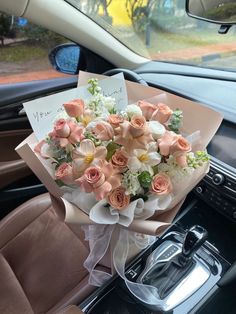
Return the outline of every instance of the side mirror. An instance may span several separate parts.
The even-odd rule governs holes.
[[[82,52],[81,51],[80,47],[78,45],[71,43],[67,43],[69,44],[64,44],[57,46],[50,51],[49,56],[49,60],[53,67],[58,71],[67,74],[75,75],[79,73],[79,70],[83,70],[86,68],[85,59]]]
[[[236,0],[186,0],[186,11],[189,16],[206,21],[223,25],[228,25],[236,24]]]

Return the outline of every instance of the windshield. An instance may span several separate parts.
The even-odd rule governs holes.
[[[185,9],[185,0],[66,0],[71,4],[96,22],[133,51],[152,60],[172,62],[234,71],[236,68],[236,36],[235,32],[236,26],[232,27],[226,35],[218,34],[219,25],[195,19],[187,16]]]

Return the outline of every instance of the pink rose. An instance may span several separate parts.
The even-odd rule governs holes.
[[[108,121],[114,128],[119,127],[120,123],[122,123],[124,121],[123,117],[117,114],[112,114],[108,117]]]
[[[70,117],[75,117],[75,118],[80,116],[83,115],[84,111],[84,101],[81,99],[75,99],[69,102],[65,103],[64,102],[64,107],[67,113]]]
[[[146,129],[146,121],[145,117],[137,115],[133,115],[130,122],[130,132],[133,137],[139,137],[143,135]]]
[[[170,151],[173,155],[173,153],[178,151],[185,152],[189,152],[191,150],[191,146],[189,142],[184,138],[181,136],[177,136],[179,137],[175,140],[170,149]]]
[[[112,139],[114,135],[114,131],[111,125],[107,122],[101,121],[100,123],[99,121],[93,129],[93,132],[99,140],[103,141],[107,141]]]
[[[187,156],[186,152],[176,151],[178,152],[173,153],[173,156],[178,166],[179,166],[183,168],[187,166],[188,165],[187,162]]]
[[[157,108],[157,106],[153,104],[149,103],[145,101],[138,101],[138,105],[142,111],[143,116],[147,119],[145,120],[150,120],[154,112]]]
[[[126,152],[124,150],[120,149],[115,152],[111,159],[111,162],[115,169],[116,167],[120,173],[124,172],[126,170],[128,162],[128,156]]]
[[[170,153],[170,149],[175,142],[178,138],[179,136],[173,132],[171,131],[166,131],[163,136],[159,139],[158,140],[159,150],[161,155],[166,156],[168,156]]]
[[[161,173],[156,175],[155,175],[151,184],[151,191],[156,194],[161,195],[165,195],[169,194],[172,190],[172,185],[170,179],[166,174]]]
[[[105,177],[100,168],[96,167],[90,167],[86,169],[84,173],[85,180],[95,188],[98,187],[104,183],[105,179]]]
[[[168,121],[173,112],[166,104],[160,103],[157,105],[157,109],[153,114],[151,118],[151,120],[156,120],[163,124]]]
[[[84,139],[84,127],[82,125],[78,125],[78,124],[70,120],[67,122],[70,129],[70,134],[68,138],[69,143],[73,144],[77,144],[78,143]]]
[[[83,133],[84,131],[84,127],[70,120],[58,119],[55,124],[53,132],[49,133],[49,136],[53,139],[58,141],[61,147],[65,147],[69,144],[76,144],[80,142],[84,137]]]
[[[100,167],[90,167],[88,168],[87,168],[84,174],[81,178],[77,179],[76,181],[80,186],[86,193],[90,193],[93,192],[95,196],[96,200],[103,200],[112,189],[112,185],[108,182],[106,180],[105,176],[102,171]]]
[[[56,137],[60,137],[64,138],[69,136],[70,132],[70,128],[67,123],[65,119],[60,119],[56,121],[54,125],[54,129],[55,135]]]
[[[60,180],[64,183],[68,185],[70,185],[74,183],[74,180],[72,171],[72,167],[71,165],[67,163],[62,163],[57,169],[55,173],[55,176],[56,180]]]
[[[129,205],[130,201],[130,195],[126,195],[125,193],[125,189],[121,186],[113,190],[108,194],[107,199],[108,203],[114,208],[118,210],[121,210],[125,208]]]

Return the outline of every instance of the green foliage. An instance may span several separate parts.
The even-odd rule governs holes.
[[[19,30],[19,35],[26,38],[33,43],[37,42],[41,44],[39,45],[49,49],[53,48],[57,45],[61,44],[65,42],[68,42],[68,40],[62,36],[44,28],[30,23],[27,24],[27,25]]]
[[[148,171],[143,171],[138,177],[139,182],[142,187],[145,188],[149,188],[150,185],[152,181],[152,177]]]
[[[107,146],[106,149],[107,147],[107,160],[109,161],[116,151],[120,146],[121,145],[119,145],[114,142],[110,142]]]
[[[11,26],[11,16],[8,15],[0,12],[0,39],[3,46],[4,44],[4,37],[7,37],[10,32]]]
[[[88,84],[90,84],[89,88],[88,86],[88,91],[89,91],[92,96],[93,94],[93,96],[98,94],[101,90],[101,89],[98,85],[98,79],[95,79],[93,78],[88,80]]]
[[[126,10],[128,15],[132,22],[133,27],[136,32],[141,33],[145,32],[146,28],[149,23],[155,1],[154,0],[150,0],[146,1],[147,0],[126,0]]]
[[[205,17],[209,19],[217,20],[222,21],[226,20],[227,21],[235,21],[236,19],[236,3],[226,3],[223,5],[218,7],[211,10],[205,12]]]
[[[30,46],[26,44],[22,45],[21,43],[21,45],[11,46],[6,46],[2,48],[1,47],[0,61],[9,62],[26,62],[37,59],[46,59],[48,54],[47,50],[41,47],[30,45]]]
[[[210,156],[208,155],[206,151],[196,151],[194,155],[195,156],[187,155],[187,160],[188,166],[193,168],[195,169],[203,165],[203,163],[204,163],[210,160]]]
[[[183,114],[181,110],[177,109],[172,113],[168,126],[170,130],[176,132],[174,133],[179,133],[179,129],[181,128],[182,124]]]

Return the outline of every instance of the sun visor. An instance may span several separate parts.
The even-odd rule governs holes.
[[[0,11],[6,13],[11,14],[9,15],[21,16],[23,15],[25,11],[28,4],[29,0],[16,0],[18,1],[12,0],[7,0],[9,1],[4,0],[0,0]]]

